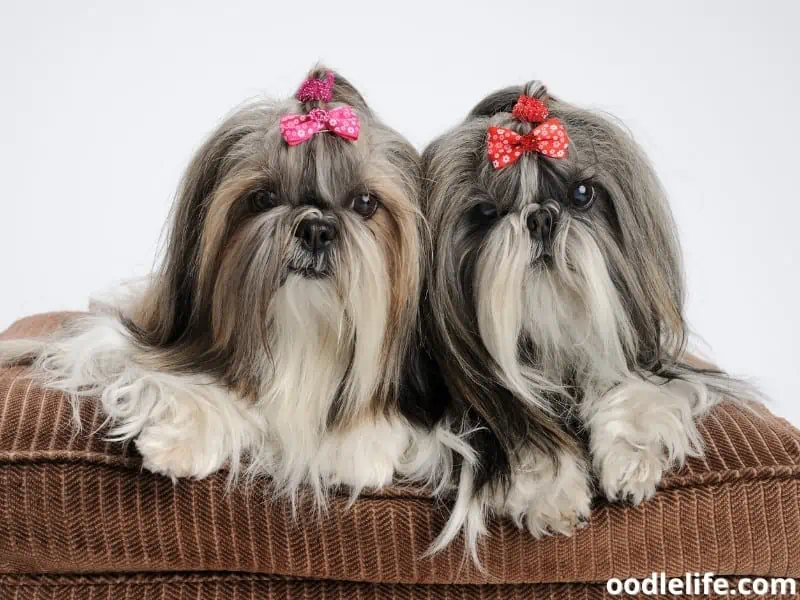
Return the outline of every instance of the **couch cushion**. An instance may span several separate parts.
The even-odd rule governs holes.
[[[800,576],[800,500],[797,493],[800,470],[800,432],[759,405],[751,409],[727,402],[715,408],[700,425],[707,447],[704,459],[693,459],[679,472],[666,476],[656,497],[640,506],[600,505],[593,513],[589,526],[570,537],[556,536],[537,541],[505,521],[493,522],[481,548],[485,572],[471,566],[458,542],[433,558],[419,558],[446,519],[446,512],[421,490],[399,487],[364,495],[349,509],[346,497],[334,497],[328,511],[318,516],[305,504],[294,518],[285,502],[270,500],[268,488],[226,490],[222,473],[201,481],[176,482],[144,471],[133,447],[104,442],[100,431],[103,419],[95,403],[86,402],[82,408],[83,432],[75,436],[70,425],[70,412],[62,393],[42,390],[32,379],[26,366],[0,369],[0,570],[7,584],[26,574],[99,574],[238,572],[267,576],[259,581],[305,580],[340,581],[398,585],[473,584],[553,585],[591,583],[597,591],[609,577],[645,577],[658,570],[671,576],[710,571],[722,575]],[[47,314],[18,321],[1,338],[41,335],[58,327],[70,314]]]

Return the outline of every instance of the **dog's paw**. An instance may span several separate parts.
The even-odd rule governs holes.
[[[157,450],[143,449],[141,444],[137,440],[136,445],[143,458],[143,466],[146,470],[169,477],[173,479],[188,477],[194,477],[198,478],[201,476],[196,471],[192,456],[188,450],[179,446],[168,448],[161,448]]]
[[[143,466],[146,470],[169,477],[174,480],[178,478],[190,478],[201,479],[206,477],[221,467],[223,462],[220,458],[214,456],[200,444],[192,442],[184,438],[174,438],[164,429],[156,426],[145,429],[134,442],[143,459]]]
[[[607,394],[595,398],[583,406],[583,419],[590,431],[590,448],[594,469],[601,491],[610,501],[627,501],[637,505],[653,496],[665,472],[684,464],[687,457],[702,455],[702,438],[694,420],[695,413],[693,407],[707,395],[704,390],[677,380],[658,384],[644,379],[633,379],[613,387]]]
[[[557,500],[557,504],[550,506],[543,510],[543,507],[531,507],[525,517],[525,526],[532,535],[538,538],[552,534],[558,534],[569,536],[576,530],[586,526],[590,515],[591,507],[591,495],[587,492],[580,492],[570,498],[562,497]]]
[[[625,442],[620,442],[615,444],[604,458],[600,467],[599,480],[600,486],[605,496],[611,501],[628,501],[635,505],[651,498],[656,492],[657,486],[668,466],[666,452],[661,448],[636,448]]]
[[[319,470],[326,485],[347,486],[356,491],[366,488],[377,489],[391,484],[399,463],[408,445],[405,427],[397,427],[385,419],[368,421],[342,432],[330,433],[325,436],[318,453]]]
[[[511,487],[504,499],[503,512],[510,515],[520,527],[524,526],[536,538],[552,534],[570,535],[577,529],[585,525],[591,515],[592,491],[584,460],[565,452],[560,458],[557,469],[548,458],[537,457],[534,461],[530,459],[514,474]]]

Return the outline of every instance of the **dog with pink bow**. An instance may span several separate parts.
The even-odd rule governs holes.
[[[419,202],[420,157],[411,144],[375,116],[359,92],[344,78],[320,66],[312,71],[293,97],[279,101],[255,100],[226,117],[195,154],[183,178],[174,205],[163,263],[142,289],[114,310],[77,318],[53,339],[18,341],[0,348],[0,361],[34,360],[45,385],[68,393],[75,403],[89,395],[101,397],[113,440],[133,440],[147,469],[169,476],[202,478],[224,467],[233,482],[241,476],[271,476],[276,491],[295,500],[302,486],[312,490],[319,505],[331,489],[347,485],[354,497],[364,488],[388,485],[396,475],[442,482],[450,478],[451,444],[461,443],[444,425],[433,426],[437,413],[426,405],[442,395],[426,390],[425,362],[419,352],[419,312],[426,241]]]

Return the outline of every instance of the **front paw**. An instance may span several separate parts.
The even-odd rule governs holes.
[[[222,458],[214,456],[205,448],[182,437],[178,438],[170,434],[167,429],[154,426],[144,429],[134,443],[143,459],[143,466],[146,470],[169,477],[174,481],[178,478],[190,478],[201,479],[206,477],[221,467],[224,462]]]
[[[605,496],[611,501],[628,501],[635,505],[651,498],[655,493],[664,472],[669,467],[666,453],[663,448],[635,448],[623,440],[613,444],[601,463],[599,475],[600,485]]]
[[[379,489],[391,484],[399,463],[408,445],[407,431],[404,424],[394,423],[387,420],[380,419],[373,421],[366,421],[346,431],[328,434],[324,439],[318,453],[318,468],[327,486],[349,486],[356,494],[365,488]]]
[[[653,496],[664,473],[674,467],[682,467],[687,457],[702,455],[702,439],[694,421],[693,405],[695,401],[691,391],[680,381],[658,384],[645,380],[635,379],[615,387],[605,395],[593,399],[584,406],[583,417],[590,431],[590,445],[594,468],[602,492],[611,501],[628,501],[637,505]]]
[[[537,538],[552,534],[558,534],[569,536],[577,529],[585,527],[589,519],[591,508],[591,497],[587,490],[578,492],[570,498],[564,497],[559,498],[553,506],[538,506],[530,508],[525,518],[525,524],[530,533]]]
[[[558,469],[554,469],[550,460],[539,457],[534,463],[528,462],[528,468],[523,468],[514,474],[511,487],[505,501],[505,510],[512,516],[519,526],[525,526],[532,535],[538,538],[552,534],[571,535],[574,530],[585,525],[590,516],[592,499],[592,490],[584,461],[566,453],[560,457]]]

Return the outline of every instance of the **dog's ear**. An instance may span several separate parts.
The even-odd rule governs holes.
[[[166,350],[187,343],[197,343],[200,336],[206,335],[210,328],[208,321],[208,303],[199,302],[198,277],[201,237],[205,226],[212,196],[231,165],[227,158],[234,146],[255,128],[237,113],[227,118],[196,152],[184,174],[173,206],[167,233],[163,262],[141,304],[128,321],[129,327],[141,342],[151,347]]]

